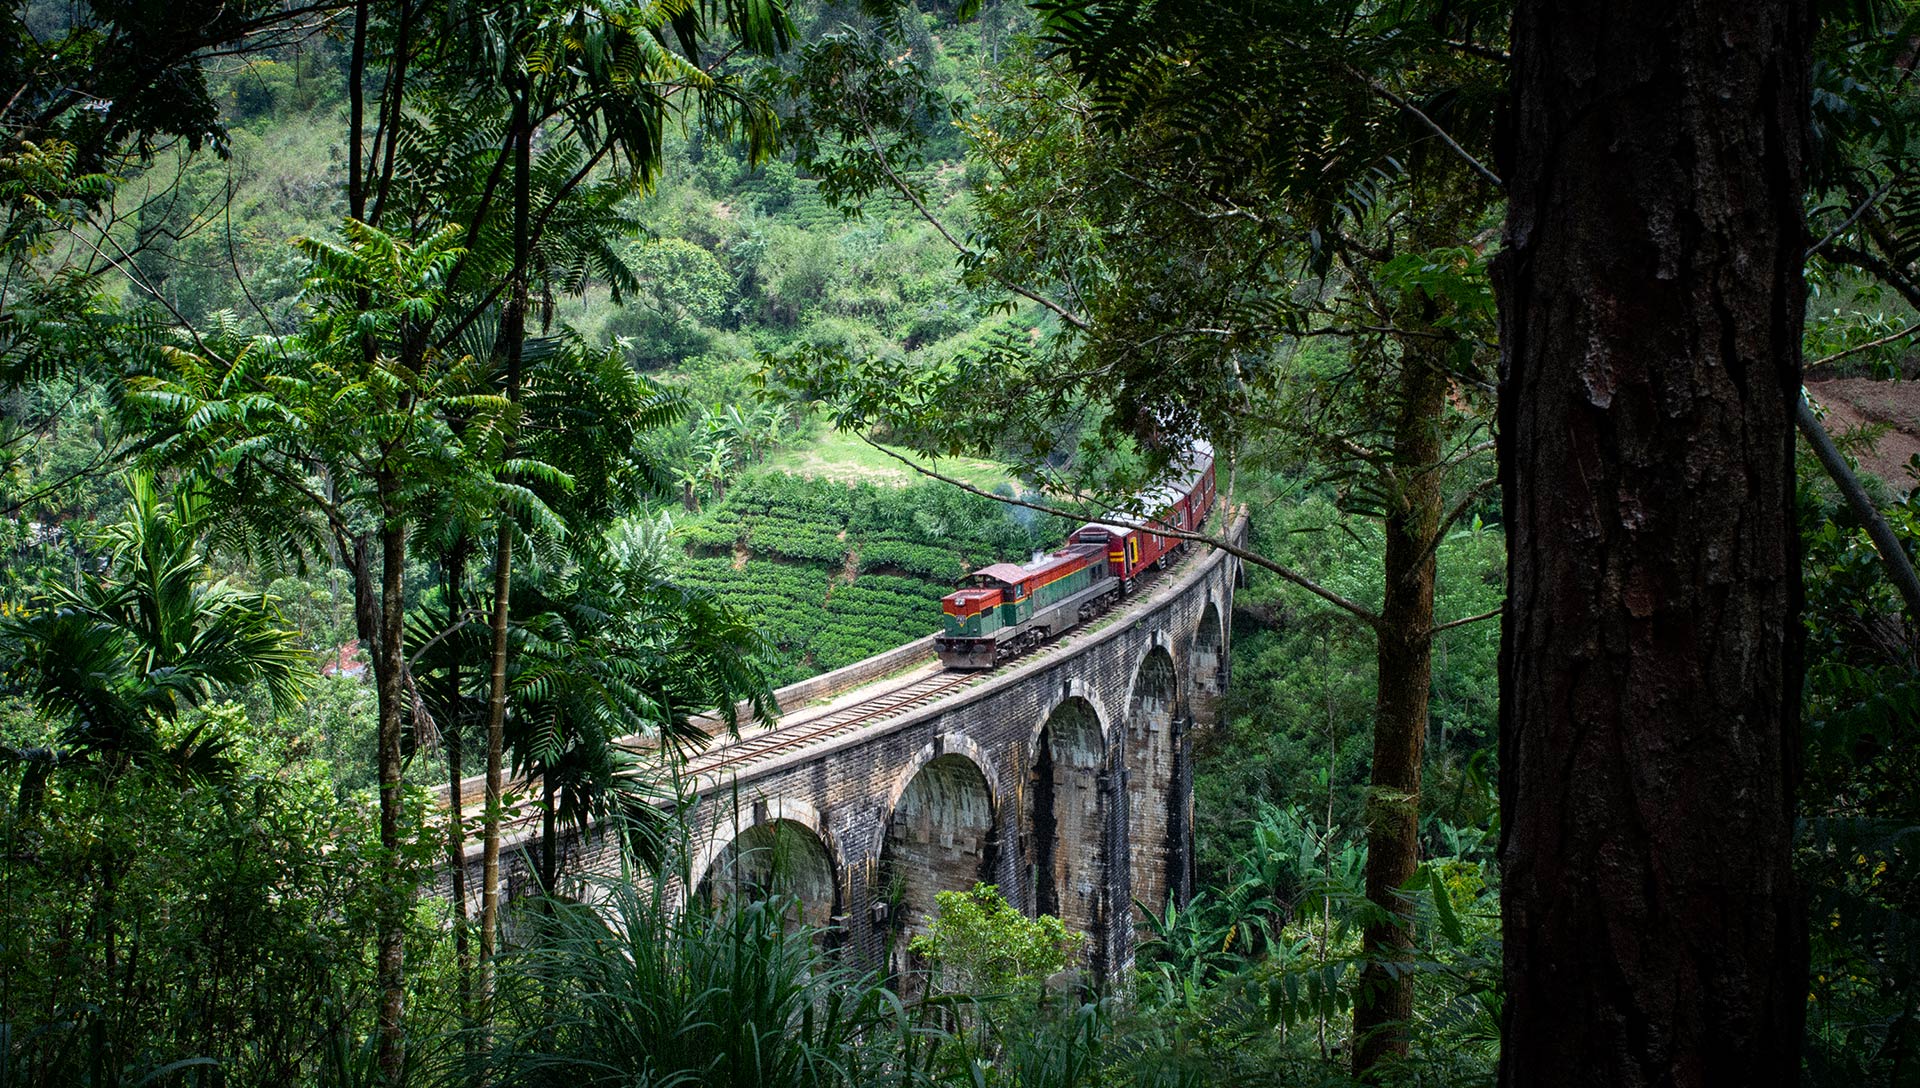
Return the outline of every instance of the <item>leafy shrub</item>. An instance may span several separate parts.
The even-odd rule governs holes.
[[[25,809],[8,804],[0,830],[10,860],[0,867],[0,896],[8,905],[0,925],[0,1032],[0,1081],[11,1084],[219,1083],[233,1085],[298,1083],[312,1072],[316,1055],[369,1026],[370,1009],[343,1006],[341,996],[373,992],[373,928],[381,890],[375,872],[381,850],[368,793],[341,804],[325,762],[298,759],[301,739],[257,734],[238,705],[222,703],[168,739],[199,737],[217,772],[197,777],[135,767],[112,777],[69,767],[42,784],[41,802]],[[410,790],[403,832],[405,860],[418,874],[442,855],[445,840],[426,831],[424,795]],[[0,767],[0,794],[35,796],[29,766],[11,761]],[[425,991],[443,984],[432,975],[433,957],[408,952],[414,983]],[[440,924],[423,905],[409,939],[422,947],[435,943]],[[174,1081],[158,1071],[170,1065],[190,1079],[218,1068],[218,1079]]]
[[[1030,918],[1009,903],[994,884],[977,883],[970,891],[942,891],[935,896],[937,911],[926,934],[913,938],[909,949],[934,963],[947,990],[976,994],[996,994],[1031,987],[1064,968],[1086,937],[1068,930],[1060,919],[1049,914]]]
[[[642,881],[608,881],[594,906],[559,902],[540,920],[526,949],[503,965],[500,1008],[517,1014],[490,1058],[492,1083],[572,1087],[639,1084],[806,1088],[879,1083],[908,1030],[902,1005],[871,975],[857,973],[819,948],[812,933],[789,922],[791,902],[778,897],[737,907],[674,907]]]

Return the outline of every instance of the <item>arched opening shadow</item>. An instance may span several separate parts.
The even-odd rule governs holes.
[[[743,829],[718,855],[699,887],[700,897],[718,905],[731,900],[758,901],[778,894],[796,900],[794,920],[802,921],[817,932],[824,930],[834,913],[836,880],[828,847],[812,829],[794,820],[774,819]]]

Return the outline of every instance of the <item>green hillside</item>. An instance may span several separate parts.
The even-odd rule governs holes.
[[[753,601],[792,679],[887,647],[897,631],[932,627],[925,605],[946,591],[960,565],[1018,554],[1041,540],[989,501],[948,499],[902,463],[811,418],[806,406],[760,403],[751,382],[766,354],[811,344],[861,354],[945,357],[1029,324],[962,283],[951,244],[904,202],[874,201],[855,218],[831,207],[787,152],[750,167],[738,150],[688,126],[667,132],[662,168],[650,188],[621,205],[634,227],[618,248],[634,276],[634,287],[619,296],[604,278],[586,274],[542,303],[537,332],[618,347],[633,368],[687,401],[680,422],[646,436],[656,487],[644,504],[675,511],[688,545],[687,578],[733,601]],[[163,145],[118,188],[110,216],[115,243],[129,255],[128,304],[152,297],[186,323],[244,334],[293,332],[308,313],[292,238],[333,236],[346,209],[346,42],[318,35],[210,73],[231,137],[222,155]],[[33,392],[47,410],[46,439],[13,462],[12,494],[28,496],[4,532],[18,558],[8,576],[23,583],[76,562],[75,548],[118,515],[122,491],[112,475],[82,477],[89,487],[44,488],[98,453],[109,389],[85,382]],[[1018,5],[994,5],[964,26],[937,9],[922,17],[922,33],[945,87],[964,89],[1028,14]],[[929,208],[957,231],[968,223],[969,182],[957,134],[943,128],[929,144],[936,159],[913,174],[927,188]],[[939,468],[985,490],[1020,486],[993,462],[953,458]],[[831,5],[810,5],[799,16],[810,34],[857,16]],[[848,531],[852,543],[802,544],[795,527],[830,523]],[[744,568],[723,559],[741,518],[755,527]],[[768,472],[835,482],[823,488],[777,486]],[[96,266],[105,257],[76,248],[61,259]],[[885,522],[875,509],[934,510]]]

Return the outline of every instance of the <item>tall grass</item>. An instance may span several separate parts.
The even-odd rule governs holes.
[[[745,904],[678,904],[645,880],[600,883],[596,903],[544,903],[529,927],[525,944],[502,967],[497,1034],[484,1056],[485,1070],[462,1069],[454,1080],[469,1080],[478,1072],[488,1084],[575,1088],[604,1085],[769,1088],[897,1083],[911,1076],[912,1031],[906,1010],[875,975],[856,972],[819,948],[813,933],[791,922],[794,904],[780,897]]]

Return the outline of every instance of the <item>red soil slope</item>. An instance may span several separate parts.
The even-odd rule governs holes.
[[[1920,381],[1884,381],[1861,378],[1846,378],[1807,383],[1807,389],[1814,402],[1826,409],[1825,425],[1838,441],[1848,432],[1865,427],[1887,427],[1869,447],[1853,449],[1862,470],[1878,476],[1894,490],[1905,492],[1916,485],[1907,472],[1908,459],[1920,451]]]

